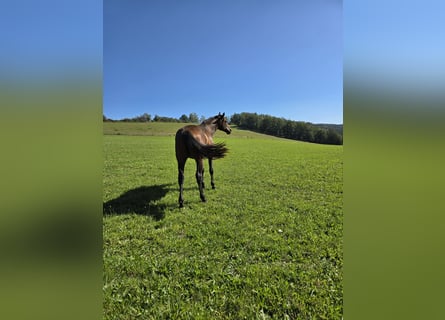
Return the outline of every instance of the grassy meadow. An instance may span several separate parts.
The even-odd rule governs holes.
[[[184,193],[184,208],[178,209],[177,169],[174,148],[174,132],[184,124],[172,123],[106,123],[104,124],[103,221],[103,267],[104,319],[341,319],[343,310],[342,267],[342,181],[343,147],[313,144],[277,138],[236,129],[229,135],[219,131],[215,137],[217,142],[225,141],[229,149],[228,157],[214,161],[216,190],[209,189],[210,181],[207,162],[205,163],[206,203],[201,203],[195,177],[195,163],[191,158],[186,163]]]

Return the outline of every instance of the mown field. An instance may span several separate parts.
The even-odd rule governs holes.
[[[206,189],[207,203],[201,203],[195,177],[195,165],[193,159],[187,161],[185,176],[184,208],[178,209],[177,167],[174,152],[174,132],[183,124],[167,123],[104,123],[103,223],[104,301],[104,319],[341,319],[343,298],[342,281],[342,171],[343,147],[312,144],[271,137],[237,129],[229,136],[219,131],[215,141],[225,141],[230,151],[227,157],[214,162],[216,190]],[[206,188],[210,185],[210,177],[206,166]]]

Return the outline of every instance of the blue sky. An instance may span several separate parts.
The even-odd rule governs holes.
[[[238,112],[258,112],[291,119],[319,123],[343,123],[342,96],[343,86],[342,59],[342,2],[333,0],[301,1],[288,0],[278,1],[180,1],[104,0],[103,70],[104,114],[110,118],[117,119],[136,116],[146,112],[150,114],[175,117],[193,112],[208,117],[222,111],[228,115]]]

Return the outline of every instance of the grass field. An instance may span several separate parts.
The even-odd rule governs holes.
[[[327,146],[282,139],[234,129],[231,136],[219,131],[216,141],[225,141],[230,151],[227,157],[214,162],[216,190],[206,189],[207,203],[201,203],[195,179],[195,165],[193,160],[188,159],[185,172],[184,209],[178,209],[177,167],[174,152],[174,132],[184,124],[164,123],[104,123],[104,173],[103,177],[104,215],[103,221],[104,269],[104,319],[341,319],[343,298],[342,281],[342,146]],[[205,175],[206,187],[210,185],[208,171]]]

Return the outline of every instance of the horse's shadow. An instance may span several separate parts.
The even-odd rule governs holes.
[[[118,197],[103,203],[103,214],[106,215],[136,214],[150,216],[156,220],[160,220],[164,218],[164,212],[167,207],[165,204],[157,204],[156,202],[164,197],[167,193],[169,191],[168,184],[163,184],[164,185],[143,186],[127,191]]]

